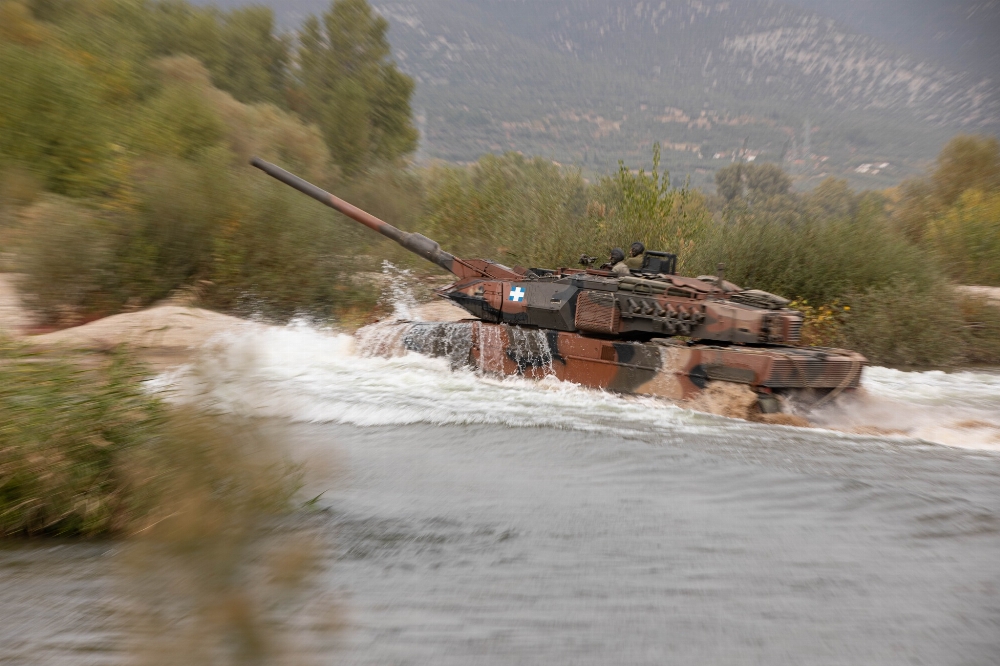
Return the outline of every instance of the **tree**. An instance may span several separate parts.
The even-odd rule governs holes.
[[[811,192],[804,196],[808,212],[817,220],[840,219],[847,219],[853,216],[857,206],[857,201],[846,180],[836,178],[831,176],[825,179]]]
[[[744,187],[742,173],[743,164],[733,164],[718,170],[715,174],[715,179],[717,190],[717,194],[728,204],[733,202],[738,198],[742,199],[744,194]]]
[[[761,202],[776,196],[783,196],[789,193],[791,186],[791,179],[779,166],[772,164],[747,164],[737,163],[716,171],[715,179],[718,194],[728,203],[746,197],[749,203]]]
[[[935,194],[943,205],[950,206],[956,202],[963,192],[969,189],[977,189],[987,191],[1000,188],[1000,144],[995,137],[980,137],[968,135],[955,136],[944,148],[937,159],[937,168],[931,177]]]
[[[107,127],[100,103],[100,90],[84,69],[63,59],[44,49],[32,51],[16,46],[0,44],[0,158],[36,173],[50,191],[62,194],[77,195],[86,193],[99,186],[102,163],[108,152]]]
[[[321,128],[334,160],[349,174],[357,171],[373,158],[393,159],[416,149],[417,133],[411,121],[410,97],[413,91],[413,81],[399,71],[390,59],[391,52],[387,38],[388,22],[383,18],[375,15],[366,0],[335,0],[320,21],[314,17],[307,19],[303,27],[298,55],[300,71],[302,114]]]
[[[788,194],[792,184],[791,179],[780,167],[774,164],[767,163],[763,164],[745,165],[743,171],[748,191],[748,195],[751,201],[763,201],[778,196],[784,196]]]
[[[213,81],[217,87],[230,93],[239,101],[247,103],[265,101],[284,106],[287,68],[289,57],[288,38],[275,36],[273,11],[269,7],[251,6],[234,10],[224,16],[219,36],[223,55],[213,73]]]

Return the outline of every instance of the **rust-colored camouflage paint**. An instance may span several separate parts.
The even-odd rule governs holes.
[[[858,388],[865,358],[856,352],[826,348],[719,346],[684,343],[669,339],[657,339],[647,342],[611,340],[558,331],[533,331],[534,335],[525,335],[525,329],[504,324],[491,324],[472,320],[454,323],[398,324],[409,329],[404,344],[408,349],[431,355],[444,356],[457,349],[462,357],[452,359],[455,363],[502,375],[518,375],[538,379],[549,375],[585,386],[625,393],[654,395],[674,399],[690,399],[712,380],[746,384],[759,393],[782,392],[789,389],[809,388],[822,391]],[[444,340],[468,339],[467,351]]]

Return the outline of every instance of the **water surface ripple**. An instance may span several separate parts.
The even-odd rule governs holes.
[[[326,492],[314,520],[328,540],[328,566],[316,586],[340,599],[346,624],[333,652],[310,655],[321,664],[805,664],[828,665],[884,664],[989,665],[1000,663],[1000,462],[993,425],[1000,423],[1000,377],[990,372],[943,374],[871,369],[865,375],[866,396],[833,406],[815,419],[830,429],[770,427],[699,414],[649,399],[625,398],[551,381],[539,383],[483,378],[425,357],[368,358],[351,338],[300,327],[223,339],[204,362],[159,380],[175,399],[265,418],[289,438],[296,455],[307,462],[308,493]],[[0,551],[0,618],[0,645],[18,645],[14,662],[70,664],[86,645],[88,662],[109,664],[117,657],[99,623],[66,616],[66,599],[108,601],[96,576],[83,585],[78,568],[42,564],[24,573],[25,551]],[[57,627],[79,638],[74,651],[58,652]],[[67,562],[102,562],[82,545]],[[874,426],[892,436],[850,434],[859,426]],[[44,646],[50,659],[31,661],[30,645]]]

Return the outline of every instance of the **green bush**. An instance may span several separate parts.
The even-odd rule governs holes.
[[[206,302],[213,307],[282,320],[298,315],[307,315],[321,319],[330,319],[339,311],[364,305],[373,306],[378,297],[377,285],[354,282],[351,276],[374,262],[350,255],[350,247],[343,246],[343,223],[335,220],[335,214],[284,185],[272,181],[261,174],[247,169],[247,178],[260,180],[253,187],[240,188],[244,195],[239,213],[227,221],[214,241],[212,270],[209,274],[212,285]]]
[[[7,340],[0,339],[0,524],[0,536],[21,535],[91,535],[125,530],[140,509],[134,487],[130,485],[122,466],[140,448],[152,446],[161,435],[165,414],[159,401],[142,391],[143,372],[123,355],[117,354],[96,368],[87,369],[56,354],[36,354]]]
[[[951,288],[943,283],[924,288],[908,280],[896,279],[883,286],[872,286],[863,292],[847,296],[852,307],[843,329],[847,346],[864,353],[873,364],[900,367],[948,366],[962,361],[966,351],[962,315],[958,299]]]
[[[25,274],[20,286],[28,305],[44,318],[52,321],[71,319],[83,312],[99,309],[100,302],[107,297],[106,288],[107,273],[114,248],[114,240],[106,224],[102,223],[93,211],[65,199],[48,196],[20,212],[22,242],[16,248],[18,256],[17,268]]]
[[[282,451],[248,425],[187,410],[170,410],[141,384],[149,374],[120,349],[105,357],[74,357],[58,351],[37,352],[6,339],[0,342],[0,536],[86,536],[140,532],[156,526],[157,536],[189,549],[208,542],[217,535],[246,535],[260,517],[284,511],[299,486],[299,471],[285,459]]]
[[[549,267],[573,265],[591,242],[592,230],[586,219],[586,187],[578,172],[565,173],[550,161],[539,158],[529,159],[513,153],[501,156],[485,155],[471,169],[437,166],[427,172],[427,215],[421,223],[421,230],[459,256],[488,258],[514,265]]]
[[[940,272],[928,254],[909,242],[878,215],[862,213],[851,219],[816,222],[807,220],[793,226],[753,216],[728,223],[717,223],[709,227],[690,259],[692,273],[714,273],[717,262],[725,262],[727,278],[745,288],[762,289],[793,298],[804,298],[815,304],[832,303],[849,293],[884,287],[894,280],[908,281],[924,289],[940,280]]]
[[[965,345],[964,353],[966,362],[978,365],[1000,365],[1000,306],[983,298],[966,295],[959,297],[959,307],[963,323],[963,334]]]
[[[1000,285],[1000,143],[995,137],[959,135],[953,138],[942,150],[937,160],[936,169],[923,178],[908,181],[901,187],[901,198],[891,217],[896,227],[935,256],[950,278],[969,284]]]
[[[0,131],[0,159],[36,173],[50,191],[60,194],[77,195],[93,192],[101,186],[103,162],[108,152],[108,111],[101,106],[100,89],[83,68],[44,49],[30,50],[0,41]]]
[[[698,246],[706,230],[709,219],[703,196],[685,186],[680,188],[671,187],[669,174],[660,171],[660,148],[656,143],[653,148],[653,168],[648,175],[643,168],[634,173],[621,162],[615,176],[603,177],[593,189],[588,212],[589,223],[594,226],[589,242],[596,244],[602,258],[615,246],[626,252],[634,241],[641,241],[648,250],[672,251],[677,254],[679,272],[690,271],[693,249]]]
[[[948,268],[950,275],[965,284],[980,285],[1000,285],[1000,189],[988,193],[978,190],[966,190],[951,206],[930,223],[926,236],[928,245]]]
[[[210,273],[214,238],[225,223],[233,218],[238,207],[239,194],[228,166],[229,154],[219,149],[196,161],[161,158],[137,165],[135,172],[135,210],[116,218],[117,244],[113,268],[115,283],[109,287],[121,303],[131,298],[146,304],[165,296],[178,287],[205,277]]]

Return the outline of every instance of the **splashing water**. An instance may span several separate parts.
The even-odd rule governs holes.
[[[843,429],[860,433],[906,436],[956,447],[1000,451],[1000,373],[980,371],[946,373],[941,371],[907,372],[879,367],[870,367],[865,370],[862,381],[862,390],[810,415],[810,419],[819,426]]]
[[[553,427],[586,431],[649,433],[666,431],[699,432],[707,428],[747,432],[772,427],[693,412],[656,398],[617,395],[558,381],[551,375],[537,382],[517,377],[498,378],[467,368],[454,368],[447,358],[433,358],[406,350],[402,340],[406,328],[395,325],[369,327],[357,337],[300,324],[283,327],[261,327],[217,337],[196,362],[160,378],[158,385],[169,390],[172,399],[248,416],[371,426],[413,424],[492,424],[509,427]],[[955,446],[1000,451],[1000,374],[984,372],[902,372],[878,367],[866,369],[862,391],[808,416],[819,427],[864,435],[910,437]],[[514,343],[539,364],[540,341],[527,335]]]
[[[392,306],[392,318],[398,320],[412,320],[417,307],[417,302],[411,286],[414,277],[409,269],[403,269],[399,268],[387,260],[382,261],[382,273],[385,283],[380,301],[380,304]]]
[[[285,327],[258,326],[217,336],[206,346],[198,361],[159,378],[156,383],[176,400],[249,416],[370,426],[414,424],[492,424],[509,427],[554,427],[573,430],[636,433],[764,430],[773,427],[691,411],[657,398],[619,395],[558,381],[552,368],[552,356],[544,331],[513,328],[509,347],[490,343],[489,337],[502,335],[496,326],[479,329],[484,343],[478,369],[464,367],[471,341],[468,328],[442,323],[420,324],[420,311],[413,293],[411,272],[383,261],[386,284],[383,300],[394,312],[387,321],[364,327],[353,336],[328,329],[319,329],[300,319]],[[805,415],[814,425],[838,432],[830,436],[856,435],[921,439],[950,446],[1000,451],[1000,372],[905,372],[872,366],[864,371],[861,390]],[[491,376],[507,353],[519,365],[543,370],[544,380]],[[425,356],[412,350],[432,350]]]

